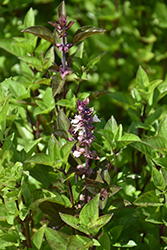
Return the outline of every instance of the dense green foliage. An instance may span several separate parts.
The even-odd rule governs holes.
[[[99,250],[122,249],[150,250],[167,249],[167,193],[167,108],[166,101],[167,87],[166,78],[167,56],[166,47],[167,5],[164,0],[159,1],[83,0],[70,0],[65,2],[50,0],[29,0],[25,3],[21,0],[3,0],[0,7],[0,21],[1,25],[0,36],[0,196],[0,245],[2,250],[36,249],[47,250],[61,250],[95,249]]]

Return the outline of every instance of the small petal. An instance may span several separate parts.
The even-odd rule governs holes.
[[[97,115],[95,114],[93,118],[93,122],[101,122]]]

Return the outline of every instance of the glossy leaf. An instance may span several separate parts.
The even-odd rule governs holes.
[[[32,34],[48,41],[52,44],[54,44],[54,40],[52,32],[47,28],[43,26],[37,25],[33,26],[31,26],[22,30],[22,32],[26,32]]]
[[[162,191],[165,190],[166,186],[166,184],[163,177],[162,173],[155,168],[153,166],[152,171],[152,175],[153,181],[155,186]]]
[[[100,28],[98,28],[91,26],[84,26],[80,28],[79,28],[74,35],[73,42],[73,44],[75,44],[79,42],[80,42],[86,38],[95,34],[101,33],[105,32],[105,30]]]
[[[66,18],[66,12],[65,1],[62,1],[57,8],[57,15],[59,19],[61,15],[64,15]]]
[[[103,226],[107,224],[111,219],[114,214],[113,213],[111,214],[106,214],[101,216],[94,222],[92,224],[89,228],[89,230],[91,233],[92,234],[95,236]]]
[[[76,218],[70,215],[66,214],[64,214],[60,213],[60,216],[61,218],[64,222],[77,230],[78,230],[86,234],[86,235],[90,235],[89,234],[88,228],[84,225],[80,224],[80,222],[79,218]]]
[[[149,191],[143,194],[133,202],[134,205],[139,206],[161,206],[163,205],[160,201],[158,197],[156,196],[154,191]]]
[[[87,225],[91,224],[97,220],[99,216],[99,199],[100,195],[99,194],[97,195],[90,201],[84,206],[80,213],[80,217],[79,217],[83,225]]]

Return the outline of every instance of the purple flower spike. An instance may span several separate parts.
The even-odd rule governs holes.
[[[77,105],[78,113],[80,114],[76,115],[75,115],[74,119],[71,120],[71,124],[72,124],[71,128],[69,131],[73,137],[73,140],[79,141],[79,145],[75,151],[74,150],[73,155],[76,157],[80,157],[83,153],[85,157],[86,158],[93,159],[97,159],[97,155],[96,157],[93,151],[93,153],[85,152],[87,151],[83,148],[80,148],[80,146],[84,146],[89,147],[94,139],[95,137],[93,134],[93,132],[95,128],[92,123],[95,122],[100,122],[99,118],[95,115],[93,116],[94,109],[92,108],[88,108],[87,106],[89,103],[89,97],[85,98],[83,102],[81,100],[77,100],[76,107]]]

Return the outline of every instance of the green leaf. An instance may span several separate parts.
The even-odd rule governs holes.
[[[41,164],[45,165],[52,166],[52,158],[50,156],[43,153],[38,153],[40,154],[36,154],[26,160],[25,163],[32,163]]]
[[[164,81],[162,80],[155,80],[149,83],[149,85],[148,94],[151,94],[155,88],[156,88]]]
[[[130,206],[132,204],[130,202],[124,199],[114,199],[110,204],[109,209],[108,207],[108,211],[116,209],[125,208],[126,206]]]
[[[86,237],[78,235],[74,235],[70,237],[68,241],[67,250],[76,250],[89,249],[92,245],[93,247],[93,241]]]
[[[44,227],[42,227],[33,235],[32,240],[32,241],[36,248],[40,250],[41,248],[44,236]]]
[[[145,221],[150,222],[156,224],[163,224],[162,220],[161,216],[162,217],[161,213],[160,212],[156,212],[151,214],[145,219]]]
[[[159,201],[159,198],[155,195],[155,191],[151,190],[152,191],[149,191],[143,194],[133,202],[134,205],[139,206],[145,206],[143,207],[152,206],[160,206],[164,205]]]
[[[68,107],[72,109],[73,108],[75,108],[75,103],[72,103],[72,100],[63,99],[58,101],[57,102],[56,104],[61,106]]]
[[[161,237],[166,244],[167,244],[167,237],[161,236]]]
[[[26,28],[20,32],[25,32],[30,33],[34,35],[39,37],[48,41],[52,44],[54,45],[54,38],[52,32],[47,28],[43,26],[38,25],[32,26],[31,26],[27,28]]]
[[[108,233],[112,242],[116,242],[117,238],[118,239],[122,232],[123,228],[123,226],[122,225],[119,225],[112,227],[109,231]]]
[[[36,68],[40,68],[41,66],[41,62],[38,58],[31,56],[21,56],[23,57],[19,57],[19,59],[27,63],[31,66],[35,67]]]
[[[82,26],[84,27],[80,27],[76,32],[74,35],[73,42],[73,44],[75,44],[79,42],[80,42],[86,38],[95,34],[101,33],[106,31],[105,30],[100,28],[97,28],[93,26]]]
[[[163,137],[157,136],[153,136],[155,137],[150,137],[146,140],[142,142],[145,143],[147,145],[151,146],[151,147],[164,150],[166,153],[167,149],[167,139]]]
[[[79,218],[82,224],[86,226],[90,225],[96,221],[98,219],[99,215],[99,200],[100,194],[97,195],[83,207],[80,213],[80,214]]]
[[[77,230],[78,230],[86,234],[87,235],[89,235],[89,232],[87,226],[81,224],[79,218],[77,218],[73,216],[72,215],[59,213],[61,218],[64,222]]]
[[[21,192],[23,196],[25,203],[25,204],[27,207],[31,204],[32,200],[31,197],[31,193],[27,183],[24,181],[26,180],[24,180],[21,185]]]
[[[81,58],[82,59],[84,51],[84,42],[80,43],[82,44],[79,44],[73,56],[78,57],[76,58]]]
[[[33,148],[36,146],[37,146],[37,145],[42,139],[43,138],[38,138],[40,139],[37,139],[31,142],[26,146],[24,147],[24,151],[27,153]]]
[[[1,48],[14,55],[18,57],[21,56],[27,55],[27,51],[26,49],[19,46],[18,47],[16,42],[16,44],[12,42],[15,40],[8,38],[4,39],[0,39],[0,48]]]
[[[64,163],[66,163],[68,160],[69,154],[70,154],[73,147],[76,142],[74,141],[70,141],[68,142],[62,146],[62,148],[60,150],[60,154]]]
[[[119,141],[133,142],[136,141],[141,141],[141,140],[137,135],[129,133],[124,134],[122,137],[121,137]]]
[[[104,180],[105,181],[106,181],[109,186],[111,181],[110,175],[107,169],[106,169],[102,172],[102,176]]]
[[[103,136],[104,136],[104,137],[107,141],[112,149],[113,145],[114,147],[113,139],[114,141],[114,135],[112,131],[110,130],[103,129],[99,129],[99,130],[95,132]]]
[[[98,52],[98,55],[94,55],[89,58],[89,61],[86,67],[86,71],[88,71],[94,67],[94,65],[98,63],[99,61],[107,52],[104,52],[100,54]]]
[[[95,236],[103,226],[107,224],[111,219],[113,215],[113,213],[111,214],[106,214],[101,216],[94,222],[89,226],[89,230],[91,233],[92,234]]]
[[[137,246],[137,245],[133,240],[129,240],[126,244],[117,243],[113,244],[113,246],[119,248],[123,248],[124,247],[129,248]]]
[[[69,237],[69,236],[62,233],[54,230],[50,228],[46,228],[44,229],[45,231],[45,235],[48,242],[50,246],[53,250],[59,250],[57,249],[65,250],[67,249],[67,245]]]
[[[114,92],[107,94],[112,98],[116,100],[120,103],[120,102],[124,104],[133,105],[134,103],[134,101],[130,94],[125,93],[121,92]]]
[[[66,115],[65,114],[62,109],[61,109],[58,114],[57,121],[57,125],[58,129],[65,130],[63,131],[68,131],[70,127],[70,122]]]
[[[118,127],[117,123],[114,117],[112,115],[111,117],[107,122],[104,128],[104,129],[109,130],[110,130],[114,133],[117,131]]]
[[[153,181],[155,186],[162,191],[164,191],[166,187],[166,184],[162,175],[163,174],[159,172],[161,171],[159,171],[155,168],[153,166],[152,171],[152,175]]]
[[[143,89],[149,85],[149,82],[148,77],[146,73],[140,65],[138,70],[136,79],[137,83],[140,87],[140,88],[144,88]]]
[[[49,48],[50,47],[50,43],[49,42],[45,40],[41,40],[41,42],[37,48],[35,50],[35,55],[38,59],[40,56],[41,51],[42,51],[44,55],[45,53]]]
[[[35,25],[35,21],[33,8],[30,8],[25,17],[24,22],[24,28],[26,28],[30,26],[34,26]],[[25,34],[27,33],[24,34],[25,38],[30,39],[32,38],[32,35],[30,34]]]
[[[155,158],[156,157],[156,153],[153,151],[151,146],[149,145],[147,145],[141,141],[142,142],[134,142],[130,144],[132,146],[141,152],[145,155],[151,158]]]
[[[156,159],[152,159],[155,163],[156,164],[159,166],[166,168],[167,168],[167,158],[154,158]]]
[[[165,115],[165,116],[161,121],[158,127],[157,131],[157,135],[162,137],[167,138],[167,115]]]
[[[154,122],[155,124],[155,122],[160,116],[162,112],[162,108],[161,107],[157,109],[156,108],[155,112],[152,112],[145,120],[145,124],[152,125]],[[157,134],[160,136],[162,135]]]
[[[10,96],[8,96],[5,100],[3,104],[1,109],[0,110],[0,128],[4,134],[4,132],[6,127],[6,119],[8,107],[9,101]]]
[[[104,233],[103,231],[103,233],[99,240],[100,246],[97,246],[96,249],[99,250],[110,250],[111,249],[110,246],[110,239],[107,233],[106,232]]]

